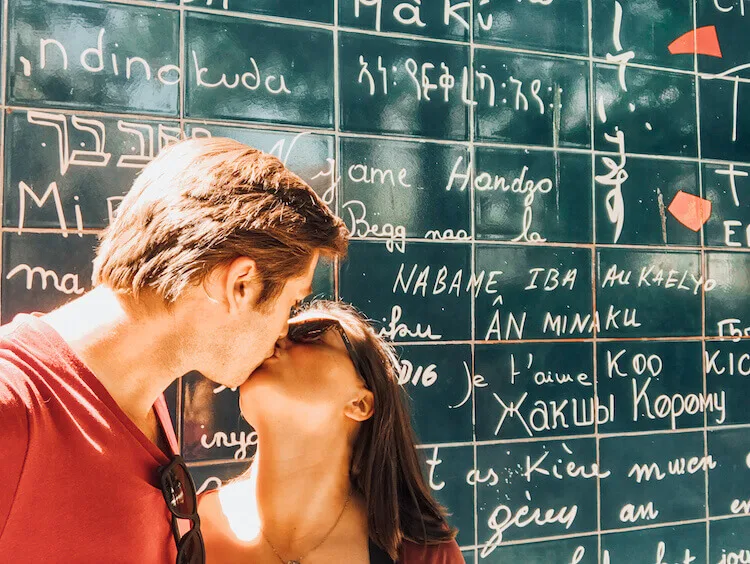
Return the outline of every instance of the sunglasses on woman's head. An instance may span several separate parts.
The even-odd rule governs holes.
[[[303,315],[301,319],[289,321],[287,337],[290,341],[298,343],[307,343],[319,341],[329,330],[334,329],[340,334],[356,372],[363,381],[367,383],[359,364],[359,358],[344,328],[338,319],[331,317],[311,317],[305,318]]]
[[[197,499],[195,485],[181,456],[175,455],[169,464],[160,468],[160,481],[162,492],[168,508],[172,515],[172,528],[177,548],[177,555],[176,564],[205,564],[205,547],[200,528],[200,522],[197,510]],[[183,519],[191,521],[191,528],[183,536],[180,530],[178,519]]]

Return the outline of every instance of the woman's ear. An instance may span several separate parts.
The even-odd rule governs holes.
[[[361,422],[371,418],[374,412],[374,397],[371,391],[363,388],[357,392],[357,395],[350,400],[346,405],[345,410],[345,415],[354,421]]]

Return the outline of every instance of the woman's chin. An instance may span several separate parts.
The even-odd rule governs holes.
[[[256,368],[249,376],[244,383],[240,386],[240,390],[252,384],[252,382],[257,380],[259,376],[267,372],[268,367],[266,363],[269,361],[265,361]]]
[[[254,378],[256,373],[254,373],[238,388],[240,409],[243,416],[249,422],[248,416],[253,412],[252,408],[255,402],[258,401],[257,392],[254,390],[255,386]]]
[[[247,423],[253,426],[254,414],[253,406],[252,402],[243,400],[243,396],[240,396],[239,406],[242,417]]]

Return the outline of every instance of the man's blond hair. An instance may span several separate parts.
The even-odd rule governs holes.
[[[173,303],[188,286],[201,282],[215,266],[243,256],[255,260],[263,283],[259,305],[278,296],[287,280],[302,274],[316,251],[327,257],[342,257],[346,254],[348,234],[345,226],[304,181],[287,169],[277,158],[230,139],[222,138],[204,138],[179,142],[167,148],[143,170],[117,210],[117,217],[102,234],[94,266],[93,282],[136,297],[145,290],[153,291],[167,303]]]

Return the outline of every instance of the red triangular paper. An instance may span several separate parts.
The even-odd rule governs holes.
[[[721,58],[722,55],[715,26],[705,26],[692,31],[692,30],[675,39],[668,47],[670,54],[690,54],[694,53]]]

